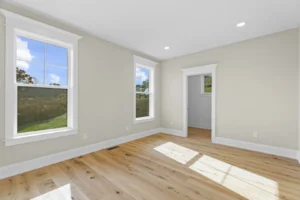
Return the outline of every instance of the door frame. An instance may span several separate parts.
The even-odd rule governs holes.
[[[215,142],[216,132],[216,88],[217,90],[216,83],[216,70],[217,64],[208,64],[210,65],[206,65],[189,68],[182,69],[183,73],[183,137],[188,137],[188,77],[194,75],[200,75],[211,74],[212,76],[212,80],[211,107],[211,138],[212,142]]]

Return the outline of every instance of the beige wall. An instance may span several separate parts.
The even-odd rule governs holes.
[[[79,43],[79,134],[60,138],[6,147],[2,141],[4,140],[4,124],[5,92],[4,77],[5,68],[4,61],[4,41],[5,34],[4,17],[0,15],[0,166],[2,166],[51,154],[78,147],[128,135],[160,127],[160,67],[157,65],[156,72],[156,120],[151,122],[133,125],[133,89],[134,77],[133,52],[85,33],[56,22],[30,14],[33,19],[38,19],[51,25],[79,34],[83,36]],[[20,11],[13,8],[5,8],[19,13],[27,15],[30,13]],[[83,133],[88,133],[88,140],[83,140]],[[126,126],[129,126],[130,130],[126,132]]]
[[[299,119],[298,124],[298,134],[299,132],[298,138],[299,142],[298,147],[299,152],[298,153],[298,160],[300,163],[300,27],[298,30],[299,37],[298,38],[298,67],[299,65],[298,70],[299,70],[298,73],[299,73],[298,80],[299,88],[298,93],[299,91],[298,102],[299,110],[298,117],[299,117],[298,121]]]
[[[221,137],[294,149],[298,148],[298,47],[298,30],[294,29],[242,42],[184,56],[162,62],[161,75],[162,78],[161,83],[161,123],[164,128],[183,130],[182,117],[182,68],[186,68],[203,65],[217,63],[216,82],[217,82],[216,105],[216,136]],[[259,138],[255,139],[252,132],[259,132]]]

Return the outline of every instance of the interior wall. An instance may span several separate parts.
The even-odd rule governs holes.
[[[298,151],[299,149],[298,156],[298,160],[300,164],[300,27],[298,31],[299,36],[298,39],[299,39],[298,42],[298,67],[299,65],[298,71],[299,75],[298,80],[299,85],[299,89],[298,93],[299,91],[298,102],[299,111],[298,118],[299,116],[298,120],[299,118],[298,125],[298,134],[299,132],[298,139],[299,140],[298,147]]]
[[[201,75],[196,75],[194,76],[189,76],[188,79],[188,125],[189,127],[193,127],[207,129],[211,129],[211,95],[205,95],[201,94],[201,89],[202,85],[201,80]]]
[[[298,34],[298,29],[293,29],[258,38],[224,46],[209,50],[179,57],[162,62],[161,76],[163,77],[161,84],[161,107],[162,117],[161,122],[163,127],[178,130],[183,130],[182,87],[182,69],[192,67],[216,63],[218,65],[216,69],[216,136],[238,140],[269,145],[293,149],[298,149]],[[258,132],[259,136],[258,138],[253,137],[253,132]]]
[[[134,70],[133,56],[134,52],[98,38],[79,30],[53,20],[42,17],[18,8],[9,7],[5,7],[5,9],[15,12],[51,25],[83,36],[79,43],[79,81],[79,133],[75,135],[25,144],[6,147],[3,141],[5,139],[4,135],[5,121],[4,111],[5,107],[5,58],[4,54],[5,50],[5,20],[4,16],[0,15],[0,167],[6,165],[36,158],[95,143],[153,129],[160,127],[160,66],[158,65],[155,70],[155,89],[156,93],[155,106],[155,120],[147,123],[133,124],[133,116]],[[88,133],[88,139],[84,140],[83,134]]]

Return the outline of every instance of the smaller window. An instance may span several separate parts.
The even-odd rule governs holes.
[[[155,97],[154,92],[154,67],[156,64],[151,61],[135,56],[134,55],[135,65],[135,70],[134,97],[134,122],[136,123],[150,121],[154,119],[154,101]]]
[[[202,75],[201,78],[201,94],[206,95],[211,95],[212,89],[212,76],[210,75]]]

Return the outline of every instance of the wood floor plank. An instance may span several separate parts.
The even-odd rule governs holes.
[[[169,190],[172,190],[179,194],[185,195],[191,199],[246,199],[241,196],[231,191],[229,191],[225,188],[215,184],[214,183],[208,184],[208,180],[202,181],[197,180],[197,187],[190,187],[187,183],[188,179],[191,179],[192,177],[173,169],[156,163],[138,156],[134,156],[134,155],[127,152],[122,149],[115,149],[117,150],[110,151],[109,154],[112,155],[112,159],[116,161],[121,165],[126,165],[137,173],[141,176],[147,176],[153,180],[157,179],[164,183],[160,184],[165,184]]]
[[[16,195],[15,199],[31,199],[40,195],[40,193],[37,186],[38,185],[32,184],[32,180],[28,175],[28,173],[24,173],[26,174],[23,174],[16,176]]]
[[[11,200],[16,199],[17,192],[16,183],[17,176],[13,177],[7,178],[3,180],[0,180],[0,199],[3,200]]]
[[[89,200],[89,199],[77,186],[72,180],[70,180],[68,176],[61,170],[57,164],[55,164],[50,166],[49,165],[48,169],[51,175],[52,179],[58,186],[59,187],[67,187],[69,188],[69,192],[67,192],[66,199],[83,200]]]
[[[243,200],[247,199],[260,200],[300,200],[300,165],[295,160],[211,143],[209,130],[189,128],[189,137],[184,138],[163,134],[158,134],[124,144],[112,150],[103,150],[52,165],[9,178],[0,181],[0,200],[90,200],[112,200],[204,200],[231,200],[238,199]]]
[[[137,174],[132,168],[125,167],[119,164],[107,156],[105,152],[97,152],[93,154],[92,159],[96,160],[97,162],[101,163],[101,167],[105,167],[103,171],[107,172],[103,176],[107,177],[110,181],[122,188],[126,192],[131,194],[135,199],[164,199],[172,199],[176,200],[181,198],[172,192],[158,186],[157,183],[158,180],[153,181],[148,179],[147,177],[142,177]],[[123,185],[118,185],[120,181]],[[120,176],[116,176],[116,172],[118,175]]]

